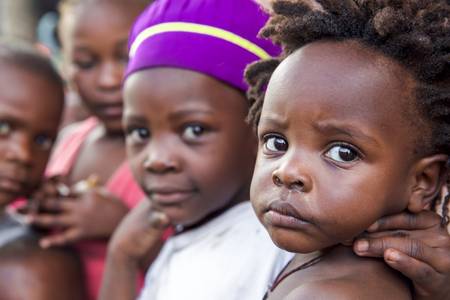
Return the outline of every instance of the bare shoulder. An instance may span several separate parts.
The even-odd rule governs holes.
[[[86,121],[80,121],[68,125],[60,129],[59,134],[58,132],[57,143],[58,143],[77,132],[80,130],[80,126]]]
[[[304,299],[333,299],[337,300],[356,299],[372,300],[385,299],[403,299],[408,300],[412,299],[411,292],[407,280],[398,273],[386,265],[382,260],[376,259],[369,259],[349,256],[345,259],[341,259],[335,263],[332,262],[328,269],[334,270],[323,277],[316,277],[316,279],[300,285],[288,294],[285,300]]]
[[[410,292],[403,288],[398,288],[390,286],[375,288],[371,285],[367,286],[366,282],[362,282],[357,280],[345,279],[336,279],[334,280],[325,280],[313,282],[302,285],[295,289],[284,298],[286,300],[311,299],[312,300],[326,299],[341,300],[354,299],[375,300],[384,299],[408,300],[412,299]]]
[[[392,269],[380,259],[366,258],[357,257],[350,248],[339,246],[332,249],[322,261],[314,266],[297,275],[296,282],[299,283],[281,298],[285,300],[308,299],[332,299],[336,300],[357,299],[371,300],[380,299],[403,299],[408,300],[412,299],[409,283],[401,274]]]

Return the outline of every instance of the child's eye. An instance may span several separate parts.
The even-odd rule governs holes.
[[[127,131],[127,141],[128,141],[135,144],[145,143],[144,142],[149,139],[150,135],[150,131],[146,128],[142,127],[135,127],[128,130]]]
[[[74,63],[79,69],[87,70],[93,68],[96,64],[95,60],[91,59],[83,59],[85,60],[77,59],[79,60],[74,60],[73,64]]]
[[[348,145],[345,145],[341,144],[339,145],[335,145],[330,148],[325,154],[326,157],[340,163],[347,163],[356,161],[360,159],[360,155],[359,152],[352,147]]]
[[[205,133],[206,129],[205,127],[197,124],[195,125],[189,125],[184,128],[182,134],[183,139],[188,140],[195,140]]]
[[[263,138],[264,142],[264,148],[270,152],[286,152],[288,148],[288,143],[286,139],[280,136],[276,135],[267,135]]]
[[[11,127],[10,123],[9,123],[5,121],[0,121],[0,136],[6,136],[10,133],[12,128]]]
[[[53,139],[48,136],[44,134],[40,134],[42,135],[37,135],[35,138],[35,144],[39,146],[42,150],[50,150],[53,145]]]

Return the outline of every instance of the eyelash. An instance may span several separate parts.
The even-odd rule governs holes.
[[[349,164],[353,164],[359,161],[364,159],[364,156],[362,152],[355,146],[351,144],[343,142],[335,142],[333,143],[327,147],[327,150],[323,153],[323,157],[329,161],[334,164],[336,164],[339,166],[348,166]],[[348,149],[354,152],[356,156],[357,157],[353,160],[349,161],[340,161],[332,158],[326,155],[335,147],[340,147]]]
[[[260,139],[263,143],[263,149],[272,154],[277,153],[279,153],[287,151],[289,144],[285,137],[279,134],[271,133],[269,134],[264,134]],[[268,148],[268,142],[272,139],[278,139],[278,141],[282,140],[285,144],[286,149],[282,150],[272,150]],[[265,153],[268,154],[270,153]]]
[[[126,140],[134,144],[141,144],[145,142],[145,140],[149,139],[150,137],[150,131],[146,128],[142,126],[131,126],[126,128]],[[145,131],[146,134],[141,134]]]

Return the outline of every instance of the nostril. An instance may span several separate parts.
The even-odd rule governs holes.
[[[305,186],[303,182],[298,180],[293,182],[289,185],[289,189],[294,190],[303,191],[304,187]]]
[[[282,184],[283,184],[281,180],[278,176],[274,174],[272,177],[273,183],[277,186],[282,186]]]

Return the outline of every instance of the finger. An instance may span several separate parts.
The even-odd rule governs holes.
[[[72,211],[74,206],[74,203],[65,199],[64,200],[60,199],[48,199],[44,201],[43,201],[40,206],[44,211],[53,212],[65,212]]]
[[[26,222],[32,225],[34,225],[38,227],[49,228],[55,228],[68,227],[72,225],[72,221],[70,217],[68,215],[64,214],[57,215],[51,214],[41,214],[39,215],[27,216]]]
[[[403,252],[392,249],[387,249],[384,254],[384,259],[387,264],[391,267],[400,272],[413,281],[416,286],[424,286],[431,287],[438,282],[442,275],[429,265],[424,262],[409,256]]]
[[[440,224],[441,220],[440,216],[434,212],[430,211],[424,211],[417,214],[414,214],[406,212],[394,215],[381,218],[371,225],[371,226],[366,230],[370,232],[388,230],[413,230],[426,229]]]
[[[79,234],[78,230],[74,229],[70,229],[44,238],[40,240],[40,246],[45,249],[46,248],[57,246],[62,246],[73,243],[79,240],[80,235]]]
[[[170,225],[170,221],[167,215],[161,212],[153,212],[155,213],[151,213],[149,217],[149,221],[150,227],[158,230],[162,230],[166,228]]]
[[[384,238],[357,240],[354,245],[354,250],[357,255],[369,257],[383,257],[385,252],[389,249],[397,250],[411,257],[426,263],[437,270],[443,267],[443,261],[447,261],[449,256],[448,249],[433,248],[418,240],[413,239],[389,237]]]

